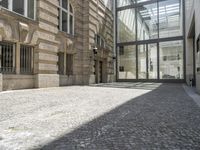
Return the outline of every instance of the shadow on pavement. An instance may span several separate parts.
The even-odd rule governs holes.
[[[135,98],[111,111],[79,127],[73,131],[41,147],[35,149],[50,150],[111,150],[156,149],[200,149],[200,109],[187,95],[180,84],[163,84],[158,88],[150,92],[139,97]]]

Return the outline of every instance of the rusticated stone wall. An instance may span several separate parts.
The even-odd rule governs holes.
[[[30,88],[38,87],[38,88],[62,86],[76,84],[84,84],[95,83],[94,70],[94,60],[100,60],[104,62],[104,82],[109,82],[114,80],[113,54],[113,16],[111,11],[106,8],[100,0],[72,0],[68,1],[72,4],[74,11],[74,35],[70,35],[66,33],[59,31],[58,27],[59,9],[58,10],[59,0],[37,0],[36,7],[37,12],[36,16],[36,20],[32,20],[19,15],[2,8],[0,11],[0,41],[8,41],[16,44],[16,56],[20,56],[19,51],[19,44],[26,44],[34,46],[34,71],[32,75],[20,75],[20,61],[18,57],[16,57],[16,74],[10,75],[3,74],[3,90],[13,89]],[[62,52],[65,54],[73,54],[73,75],[70,76],[58,74],[58,52]],[[93,51],[93,47],[95,44],[94,38],[96,34],[100,34],[106,40],[106,48],[102,50],[98,49],[98,54],[94,57]],[[66,63],[66,58],[63,62]]]

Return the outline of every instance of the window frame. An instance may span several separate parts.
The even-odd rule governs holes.
[[[59,0],[59,30],[68,34],[73,35],[74,35],[74,21],[75,23],[74,19],[75,21],[74,16],[74,9],[72,5],[69,1],[69,0],[67,2],[67,9],[65,9],[62,5],[63,0]],[[63,27],[62,23],[62,19],[63,13],[62,15],[63,10],[66,14],[67,12],[67,32],[62,30],[62,25]],[[70,32],[70,16],[72,16],[72,21],[73,19],[72,24],[72,29],[73,27],[72,32],[71,34]],[[70,11],[70,5],[72,9],[72,12]]]
[[[36,5],[37,1],[35,0],[34,1],[34,7],[33,5],[34,9],[33,7],[34,11],[34,17],[33,18],[29,17],[28,16],[28,1],[31,1],[29,0],[23,0],[24,2],[24,9],[23,7],[24,11],[24,14],[16,13],[18,12],[13,11],[13,0],[7,0],[8,2],[8,8],[6,8],[2,6],[2,8],[6,9],[14,13],[27,18],[34,20],[36,20]]]

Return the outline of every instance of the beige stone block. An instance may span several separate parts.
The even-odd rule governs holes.
[[[40,74],[36,75],[36,81],[35,85],[37,88],[41,88],[54,87],[59,87],[59,75],[55,74]]]
[[[58,71],[58,69],[57,65],[51,64],[46,64],[40,63],[39,66],[39,70],[52,71]]]
[[[34,76],[32,75],[4,75],[3,78],[3,85],[2,89],[5,90],[10,90],[23,89],[34,88]]]
[[[62,86],[73,85],[74,83],[74,79],[75,77],[71,75],[71,76],[64,75],[60,75],[60,86]]]
[[[57,62],[58,60],[58,56],[56,55],[51,54],[39,53],[39,60],[53,61]]]
[[[42,0],[40,0],[39,2],[38,0],[39,7],[40,7],[45,10],[57,16],[58,16],[58,9],[55,7],[49,4]]]

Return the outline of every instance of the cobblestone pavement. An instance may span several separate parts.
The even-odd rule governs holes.
[[[5,92],[0,93],[0,150],[22,150],[26,149],[69,150],[105,150],[162,149],[200,149],[200,108],[196,104],[185,92],[181,84],[152,84],[148,83],[144,84],[138,83],[114,83],[112,84],[107,84],[91,86],[78,86],[55,88],[28,90]]]

